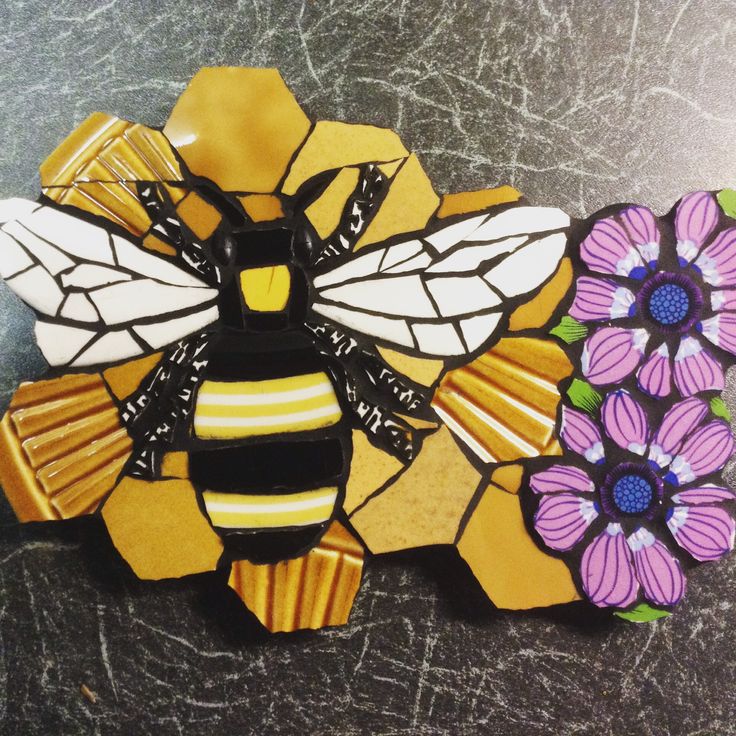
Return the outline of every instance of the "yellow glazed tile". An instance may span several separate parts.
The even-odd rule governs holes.
[[[170,478],[189,479],[189,468],[188,453],[183,451],[177,451],[175,452],[169,452],[165,453],[162,460],[161,473],[162,478]]]
[[[391,349],[378,346],[379,353],[385,362],[400,373],[423,386],[432,386],[444,368],[444,362],[440,360],[414,357]]]
[[[391,130],[368,125],[359,125],[330,121],[318,121],[290,167],[282,188],[283,194],[294,195],[307,180],[320,173],[327,171],[369,162],[388,162],[408,156],[408,152],[401,142],[397,134]]]
[[[361,580],[364,553],[363,548],[347,530],[337,522],[333,522],[316,547],[301,557],[273,564],[258,565],[245,561],[234,561],[229,579],[229,585],[270,632],[287,632],[302,629],[315,629],[346,624]]]
[[[173,256],[177,256],[177,249],[162,240],[152,233],[149,233],[143,238],[142,243],[143,247],[147,249],[164,255]]]
[[[397,172],[390,184],[387,194],[367,228],[355,247],[356,250],[370,244],[382,241],[394,235],[424,228],[438,207],[439,199],[434,190],[429,179],[423,170],[417,158],[412,154]]]
[[[304,212],[321,238],[326,238],[337,228],[345,205],[348,198],[354,191],[358,183],[360,175],[358,168],[343,168],[326,188],[319,198],[312,203]]]
[[[570,573],[564,562],[542,552],[531,539],[525,527],[518,496],[489,485],[471,516],[457,546],[460,553],[470,567],[486,594],[497,607],[507,609],[525,609],[547,606],[580,600]]]
[[[144,377],[155,367],[162,357],[161,352],[135,360],[131,361],[106,369],[102,374],[108,387],[115,397],[121,400],[133,393],[139,386]]]
[[[522,195],[513,187],[505,185],[495,188],[472,191],[443,195],[441,205],[437,214],[439,218],[481,211],[493,206],[518,201]]]
[[[425,438],[420,453],[410,466],[385,490],[352,513],[350,519],[355,529],[372,552],[381,553],[435,544],[449,544],[454,542],[460,521],[469,502],[477,489],[480,476],[461,451],[447,428],[442,428]]]
[[[174,578],[214,570],[223,550],[222,542],[200,511],[194,488],[188,481],[176,479],[151,482],[125,476],[103,506],[102,515],[114,545],[140,579]]]
[[[199,239],[204,240],[210,237],[219,224],[222,218],[219,211],[195,192],[190,192],[177,206],[177,214]]]
[[[194,431],[196,436],[202,439],[232,439],[304,431],[335,425],[342,415],[332,384],[326,373],[318,372],[304,375],[269,380],[234,382],[203,381],[198,393],[194,415]],[[308,398],[294,397],[296,391],[303,394],[303,389],[308,390]]]
[[[176,104],[164,129],[165,134],[194,174],[208,177],[226,191],[265,193],[273,192],[283,176],[292,156],[307,135],[310,123],[276,69],[224,67],[202,68],[194,77]]]
[[[248,308],[255,311],[268,312],[275,312],[284,310],[288,304],[291,286],[291,275],[287,265],[274,265],[247,269],[240,272],[240,282],[242,294]]]
[[[498,467],[492,474],[491,479],[492,483],[510,493],[516,494],[520,490],[523,473],[523,466],[515,464]]]
[[[284,217],[281,201],[278,196],[269,194],[252,194],[238,197],[239,200],[245,211],[253,222],[263,222],[276,220]]]
[[[404,467],[402,463],[391,455],[375,447],[368,439],[365,433],[359,430],[352,430],[352,437],[353,452],[350,467],[350,474],[348,479],[345,498],[343,506],[348,515],[369,496],[381,487],[391,478],[399,473]]]
[[[572,265],[570,259],[564,258],[555,274],[545,286],[528,302],[520,306],[510,315],[509,330],[514,331],[541,327],[547,323],[560,302],[567,294],[572,283],[573,275]]]

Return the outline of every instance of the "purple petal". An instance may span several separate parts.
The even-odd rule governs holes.
[[[627,329],[608,327],[599,329],[586,340],[581,360],[583,374],[593,385],[603,385],[620,382],[630,375],[640,363],[649,335],[645,329]]]
[[[729,552],[734,547],[734,535],[736,527],[732,518],[723,508],[704,506],[676,506],[670,510],[667,524],[676,542],[694,558],[700,561],[718,560]]]
[[[607,528],[597,536],[584,552],[581,563],[581,572],[583,588],[590,601],[600,607],[612,606],[624,608],[632,604],[637,598],[639,587],[632,562],[632,557],[620,524],[609,524]]]
[[[711,291],[711,306],[713,311],[736,310],[736,289],[725,289],[727,290]]]
[[[736,493],[730,489],[712,484],[705,484],[705,485],[684,490],[672,496],[672,501],[677,504],[696,505],[719,503],[736,500]]]
[[[534,527],[548,546],[557,551],[566,551],[572,548],[583,536],[590,525],[598,516],[594,502],[569,493],[562,493],[543,496],[534,518]]]
[[[600,279],[584,276],[577,279],[575,299],[569,311],[570,316],[580,321],[596,321],[614,319],[630,316],[635,300],[634,294],[630,290],[607,279]]]
[[[702,272],[703,278],[706,282],[714,286],[736,286],[736,227],[722,231],[709,246],[705,248],[695,262],[695,266]]]
[[[725,377],[720,363],[693,337],[686,336],[681,339],[674,363],[674,376],[675,384],[682,396],[691,396],[697,393],[708,390],[722,390],[725,386]]]
[[[637,248],[645,261],[651,268],[655,268],[659,257],[660,243],[660,234],[653,213],[647,208],[640,206],[630,206],[618,214],[631,241]]]
[[[561,465],[554,465],[546,470],[533,474],[530,479],[530,486],[535,493],[553,493],[569,491],[588,493],[594,491],[594,485],[591,479],[582,469],[573,466]]]
[[[685,442],[677,455],[672,461],[666,479],[677,486],[721,469],[729,459],[733,451],[734,442],[729,425],[721,420],[714,420],[695,431]]]
[[[580,249],[581,257],[592,271],[614,275],[625,276],[635,278],[643,278],[646,273],[644,262],[639,252],[632,243],[623,227],[610,217],[596,222],[590,233],[581,244]]]
[[[628,538],[627,543],[633,554],[633,558],[636,575],[644,590],[645,597],[654,604],[669,606],[676,605],[682,598],[685,592],[686,582],[679,562],[670,552],[664,544],[655,538],[653,534],[641,526]]]
[[[719,314],[702,321],[701,326],[702,334],[713,344],[733,354],[736,354],[736,313],[727,312]]]
[[[709,192],[695,192],[684,197],[677,206],[675,221],[675,226],[677,241],[677,252],[682,264],[688,263],[693,260],[718,223],[718,207],[714,198]]]
[[[660,425],[653,438],[648,457],[661,468],[668,466],[682,445],[686,437],[692,433],[708,414],[708,405],[700,399],[692,397],[679,402],[671,407],[665,414]]]
[[[604,453],[601,436],[597,425],[584,413],[562,406],[562,418],[560,430],[560,438],[570,450],[584,456],[590,463],[596,463],[604,459]]]
[[[664,343],[654,350],[637,372],[637,383],[640,389],[652,397],[660,398],[670,395],[672,388],[672,373],[668,346]]]
[[[624,389],[620,389],[608,394],[601,407],[601,418],[605,429],[610,438],[620,447],[640,455],[645,453],[649,432],[648,421],[644,409],[632,398],[630,393]]]

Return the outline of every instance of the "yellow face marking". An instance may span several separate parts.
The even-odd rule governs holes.
[[[284,310],[288,303],[290,293],[291,279],[289,270],[286,265],[276,265],[243,270],[240,274],[240,286],[246,304],[251,310],[265,312],[275,312]]]

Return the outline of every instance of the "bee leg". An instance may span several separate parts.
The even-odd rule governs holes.
[[[316,256],[315,265],[328,259],[351,251],[371,222],[388,189],[388,179],[375,164],[367,164],[360,167],[360,177],[354,190],[345,203],[337,228],[327,239],[320,244],[321,248]]]

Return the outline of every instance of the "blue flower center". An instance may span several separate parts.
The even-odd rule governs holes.
[[[654,489],[648,479],[638,474],[631,473],[622,476],[615,483],[612,490],[613,500],[616,506],[623,514],[642,514],[650,507],[654,494]]]
[[[648,306],[650,314],[653,320],[664,326],[675,325],[684,321],[688,315],[691,306],[688,292],[681,285],[674,283],[666,283],[654,289],[649,298]]]

